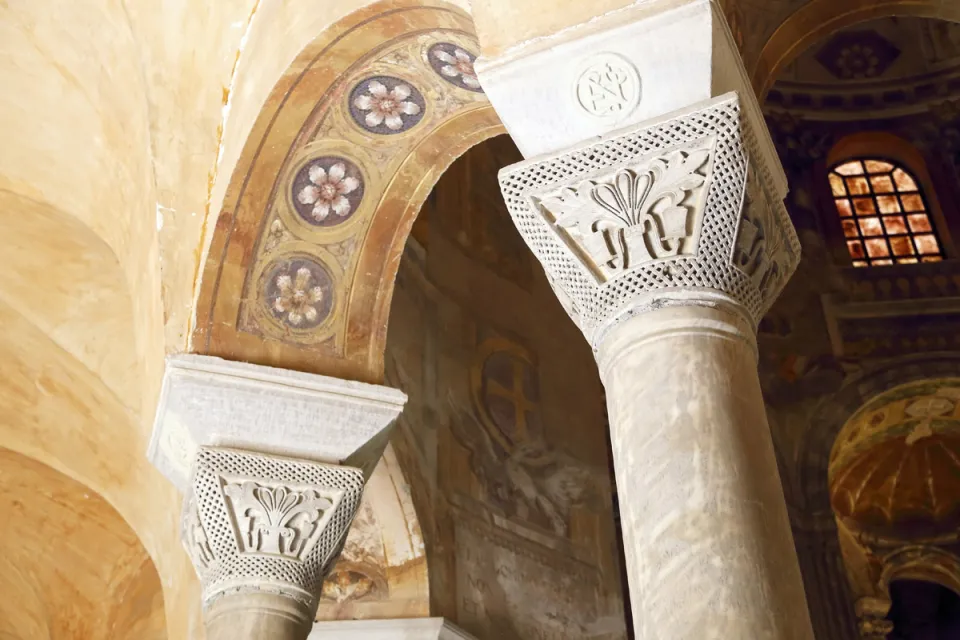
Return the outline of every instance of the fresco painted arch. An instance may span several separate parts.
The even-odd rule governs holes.
[[[752,71],[753,85],[761,99],[765,96],[783,69],[805,50],[818,41],[832,34],[865,21],[892,16],[929,18],[960,22],[960,4],[943,0],[812,0],[790,15],[777,29],[765,44]]]
[[[479,51],[469,16],[450,4],[401,1],[380,2],[351,14],[315,38],[281,76],[257,118],[227,188],[202,269],[191,352],[371,382],[382,380],[386,325],[399,258],[415,216],[435,182],[452,161],[474,144],[505,131],[476,80],[472,63]]]

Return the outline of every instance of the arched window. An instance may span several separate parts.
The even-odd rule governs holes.
[[[933,225],[927,200],[915,176],[905,168],[891,161],[875,158],[856,158],[846,160],[834,166],[829,175],[831,189],[840,218],[844,235],[853,266],[859,267],[941,261],[943,257],[942,245]]]

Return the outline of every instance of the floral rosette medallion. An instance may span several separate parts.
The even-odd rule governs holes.
[[[333,306],[333,279],[323,265],[302,256],[280,261],[267,271],[264,282],[264,301],[274,318],[291,329],[308,330],[317,327],[329,316]]]
[[[442,42],[432,45],[428,51],[427,58],[432,68],[444,79],[450,83],[463,89],[476,92],[483,92],[474,67],[476,56],[462,48],[451,43]]]
[[[332,226],[343,222],[356,212],[364,193],[364,180],[359,168],[352,162],[344,158],[336,156],[326,156],[313,159],[307,163],[297,172],[292,185],[292,198],[294,207],[301,218],[308,223],[315,226]]]
[[[418,89],[408,82],[389,76],[376,76],[362,81],[355,86],[349,97],[349,107],[352,117],[359,126],[369,132],[384,135],[401,133],[408,130],[420,122],[423,117],[426,104],[423,96]]]

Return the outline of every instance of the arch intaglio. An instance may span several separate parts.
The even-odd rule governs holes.
[[[126,3],[80,0],[68,7],[14,0],[0,5],[0,462],[0,638],[507,640],[768,638],[774,640],[873,638],[923,622],[950,625],[960,590],[960,331],[957,206],[960,201],[960,8],[942,0],[626,0],[527,2],[511,0],[172,0]],[[945,604],[921,622],[905,613],[906,600],[935,593]]]

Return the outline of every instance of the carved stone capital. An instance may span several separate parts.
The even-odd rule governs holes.
[[[886,618],[891,606],[890,600],[885,598],[877,598],[867,597],[856,601],[855,610],[857,616],[859,637],[863,640],[885,640],[893,630],[894,624]]]
[[[778,166],[770,166],[770,156],[757,140],[768,138],[762,124],[744,115],[739,95],[733,92],[663,118],[572,149],[507,167],[500,174],[501,186],[509,209],[524,239],[542,263],[559,299],[595,348],[613,324],[642,310],[675,303],[698,304],[697,291],[709,292],[700,302],[704,303],[718,292],[740,304],[756,324],[775,299],[799,262],[800,246],[782,201],[785,191]]]
[[[338,556],[358,507],[364,484],[364,476],[360,469],[311,462],[222,448],[199,447],[190,492],[185,498],[182,520],[182,539],[202,582],[204,608],[208,608],[219,598],[226,595],[251,592],[276,594],[299,603],[312,621],[324,577]]]

